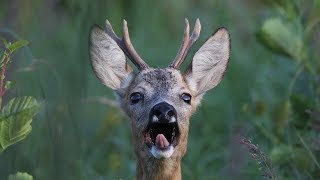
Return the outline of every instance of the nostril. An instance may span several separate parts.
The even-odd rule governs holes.
[[[177,115],[176,111],[173,106],[165,102],[162,102],[157,104],[153,107],[152,108],[150,114],[150,120],[155,121],[167,123],[172,120],[172,117],[175,117]]]
[[[159,117],[163,114],[158,110],[156,110],[152,113],[158,118],[161,118]]]
[[[170,117],[174,116],[175,114],[173,110],[169,110],[171,111],[168,111],[167,115]]]

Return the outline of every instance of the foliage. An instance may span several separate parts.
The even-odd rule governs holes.
[[[9,146],[14,144],[24,139],[30,133],[32,128],[31,124],[33,116],[38,112],[40,106],[34,98],[29,96],[30,97],[19,97],[11,99],[3,108],[1,113],[0,122],[0,153]]]
[[[274,18],[271,18],[266,20],[263,24],[260,31],[258,33],[258,37],[262,43],[273,51],[273,52],[285,55],[295,60],[300,60],[304,59],[305,53],[303,47],[303,41],[302,32],[299,32],[299,27],[293,23],[290,23],[284,24],[284,22],[278,17]]]
[[[13,81],[5,81],[6,72],[8,65],[11,61],[11,57],[13,53],[18,49],[28,44],[28,41],[23,40],[17,41],[13,43],[7,42],[5,38],[1,38],[4,48],[3,54],[1,60],[0,64],[1,69],[0,86],[0,108],[1,112],[0,117],[0,153],[10,146],[26,138],[32,129],[31,125],[32,119],[39,110],[40,106],[37,102],[35,98],[30,96],[19,97],[15,97],[10,100],[6,105],[2,107],[2,100],[4,95],[13,85]],[[34,179],[29,174],[20,172],[14,175],[10,175],[8,179],[13,180],[25,180]]]
[[[271,116],[268,117],[274,121],[274,125],[268,128],[264,128],[265,133],[265,137],[269,139],[272,146],[271,153],[271,158],[277,166],[279,175],[279,179],[291,179],[295,177],[302,179],[316,178],[320,177],[320,168],[319,164],[320,158],[320,151],[310,145],[314,139],[319,138],[319,130],[316,126],[317,122],[308,116],[308,114],[317,114],[320,109],[320,85],[319,80],[320,66],[319,60],[320,55],[316,51],[315,45],[319,45],[319,38],[317,38],[317,27],[314,23],[314,15],[319,20],[319,4],[316,5],[317,1],[312,1],[308,3],[302,1],[298,1],[291,3],[285,0],[281,5],[274,1],[273,6],[277,10],[273,10],[274,14],[279,14],[265,20],[257,34],[257,36],[261,43],[273,52],[277,54],[287,56],[295,66],[296,71],[293,75],[287,90],[287,95],[277,101],[281,101],[275,106]],[[306,13],[306,7],[311,7]],[[296,87],[304,87],[299,89]],[[262,124],[268,123],[264,121]]]
[[[17,172],[17,173],[13,175],[9,175],[8,180],[33,180],[33,177],[27,173],[25,173]]]
[[[264,152],[260,150],[259,146],[254,144],[249,140],[243,137],[240,138],[240,143],[244,146],[246,147],[250,154],[253,159],[256,160],[259,168],[260,173],[261,171],[261,176],[266,177],[270,179],[276,180],[277,178],[275,174],[273,166],[271,161],[270,158],[267,157]]]

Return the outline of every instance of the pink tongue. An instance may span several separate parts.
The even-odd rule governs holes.
[[[155,143],[158,148],[165,148],[170,145],[169,144],[169,143],[163,134],[158,134],[156,138],[156,139]]]

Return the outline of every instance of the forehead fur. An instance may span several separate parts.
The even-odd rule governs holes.
[[[145,84],[152,87],[155,89],[162,88],[160,89],[166,90],[173,89],[173,88],[178,86],[185,85],[185,83],[182,77],[182,76],[178,70],[170,68],[166,68],[164,69],[150,69],[143,71],[139,73],[136,79],[136,83],[142,82],[147,83]]]

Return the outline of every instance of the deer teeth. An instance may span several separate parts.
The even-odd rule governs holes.
[[[171,141],[172,143],[175,137],[175,131],[173,130],[171,138]]]

